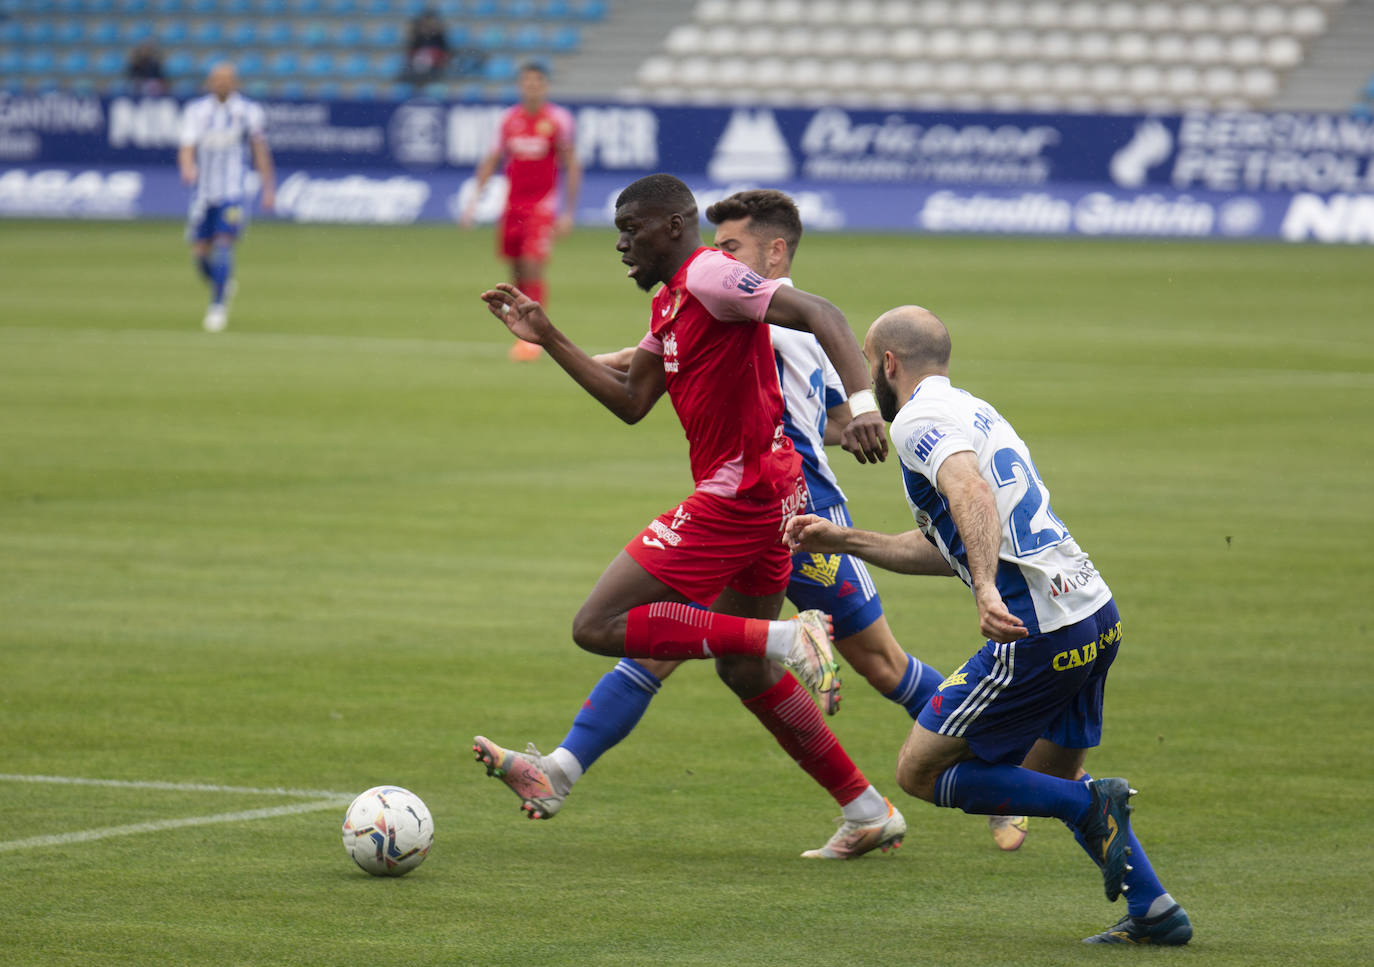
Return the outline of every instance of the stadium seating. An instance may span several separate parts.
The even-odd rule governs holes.
[[[408,21],[424,9],[437,8],[449,29],[453,50],[480,49],[481,56],[458,58],[469,70],[425,89],[436,96],[475,99],[496,95],[508,97],[519,62],[533,57],[553,62],[579,54],[584,32],[607,20],[613,9],[603,0],[0,0],[0,77],[6,90],[125,90],[123,71],[131,48],[147,40],[160,46],[171,90],[185,94],[199,89],[207,66],[223,58],[236,60],[248,88],[259,96],[362,97],[404,97],[414,90],[398,82]]]
[[[1310,44],[1328,28],[1328,11],[1345,0],[992,0],[699,0],[690,21],[669,31],[660,50],[643,60],[629,94],[671,101],[759,101],[776,104],[875,103],[884,106],[1086,110],[1162,110],[1264,107],[1274,100],[1284,75],[1300,64]]]

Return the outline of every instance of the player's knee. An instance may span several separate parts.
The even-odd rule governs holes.
[[[934,802],[935,782],[939,774],[931,770],[928,764],[908,754],[904,751],[898,758],[896,773],[896,780],[899,787],[910,796],[929,802]]]
[[[623,633],[619,642],[614,641],[614,622],[599,611],[584,608],[574,617],[572,629],[573,640],[580,648],[599,655],[615,656],[623,653]],[[615,644],[621,646],[616,649]]]

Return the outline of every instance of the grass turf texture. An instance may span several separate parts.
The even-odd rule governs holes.
[[[836,810],[700,664],[678,672],[631,739],[596,765],[554,822],[528,823],[509,793],[470,760],[472,734],[552,749],[607,661],[576,650],[567,633],[573,612],[623,540],[690,489],[684,442],[666,401],[638,428],[623,427],[549,362],[508,365],[504,330],[480,307],[476,292],[503,277],[487,233],[255,225],[240,251],[241,292],[225,335],[200,332],[203,297],[172,223],[0,225],[0,767],[6,773],[356,791],[387,781],[412,787],[431,807],[439,834],[428,862],[402,881],[371,879],[351,866],[337,840],[344,804],[331,810],[2,852],[7,962],[19,964],[824,964],[1061,965],[1119,960],[1124,953],[1079,945],[1125,912],[1103,901],[1098,875],[1058,823],[1037,819],[1018,854],[997,853],[981,819],[906,799],[890,778],[907,719],[851,673],[836,731],[857,762],[906,812],[912,829],[900,853],[847,864],[806,863],[796,854],[825,840]],[[1136,825],[1165,884],[1193,915],[1197,939],[1171,958],[1225,965],[1365,963],[1368,949],[1371,628],[1374,278],[1366,249],[809,235],[795,267],[799,284],[836,300],[859,333],[880,310],[914,300],[937,310],[953,330],[955,382],[992,400],[1029,442],[1062,516],[1116,590],[1128,638],[1110,679],[1105,742],[1088,765],[1138,786]],[[289,804],[299,797],[0,783],[10,802],[5,840]],[[647,321],[647,300],[623,276],[609,231],[584,230],[559,245],[551,276],[553,318],[593,351],[634,343]],[[978,645],[974,608],[956,582],[878,575],[892,625],[907,648],[949,673]],[[864,467],[834,458],[861,527],[909,529],[894,465]]]

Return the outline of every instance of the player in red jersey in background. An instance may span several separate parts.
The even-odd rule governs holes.
[[[827,844],[805,856],[847,858],[901,843],[906,821],[851,761],[793,675],[824,696],[836,687],[827,616],[809,610],[793,621],[776,621],[791,572],[791,557],[780,541],[781,529],[806,501],[800,458],[783,430],[783,404],[768,324],[814,331],[853,399],[871,399],[865,364],[843,314],[827,300],[760,276],[735,259],[701,244],[696,202],[688,186],[669,174],[639,178],[616,199],[617,247],[630,276],[646,293],[663,284],[653,299],[649,327],[626,373],[594,360],[554,326],[540,305],[508,283],[482,294],[492,313],[518,337],[539,344],[591,395],[628,424],[642,419],[666,391],[687,435],[694,490],[686,499],[648,524],[609,565],[572,622],[577,645],[601,655],[670,660],[716,658],[718,673],[789,754],[841,804],[845,822]],[[557,812],[582,769],[575,757],[514,752],[478,735],[473,747],[478,759],[516,793],[530,818],[548,818]],[[840,443],[863,462],[885,459],[888,443],[877,412],[859,406]]]
[[[477,168],[475,189],[460,221],[464,227],[471,227],[480,194],[504,156],[508,192],[506,206],[498,227],[499,253],[511,265],[513,284],[537,303],[548,304],[544,273],[555,235],[563,235],[572,229],[581,182],[581,168],[575,152],[574,123],[569,111],[548,101],[548,72],[542,65],[534,62],[523,65],[517,77],[521,103],[508,109],[501,117],[494,146]],[[512,360],[527,361],[539,357],[539,346],[519,340],[509,351]],[[558,168],[565,170],[561,213],[558,201]]]

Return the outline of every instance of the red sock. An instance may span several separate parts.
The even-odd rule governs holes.
[[[850,758],[826,724],[822,715],[809,694],[789,671],[775,686],[760,695],[742,702],[774,736],[787,753],[843,806],[854,800],[868,788],[868,781]]]
[[[656,602],[632,608],[627,615],[625,655],[632,658],[648,658],[666,660],[707,658],[727,654],[764,656],[769,622],[712,612],[675,602]]]
[[[546,283],[540,278],[539,280],[523,280],[516,283],[517,287],[526,295],[547,308],[547,290]]]

